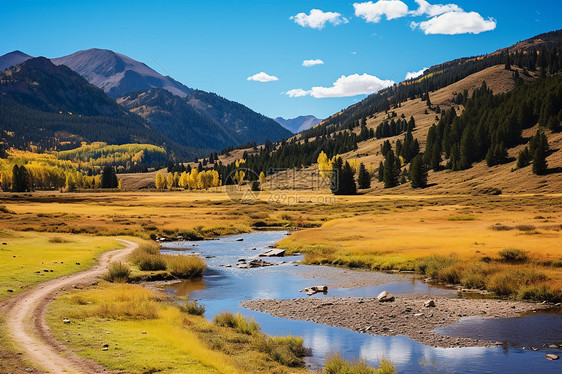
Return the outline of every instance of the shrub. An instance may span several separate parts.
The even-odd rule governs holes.
[[[310,354],[310,350],[303,346],[303,339],[300,337],[287,336],[285,337],[268,337],[258,342],[256,347],[261,351],[267,353],[272,359],[281,364],[290,367],[304,367],[304,362],[301,358]]]
[[[433,255],[419,261],[416,267],[419,272],[424,274],[429,277],[437,279],[439,278],[439,272],[445,268],[459,263],[459,259],[455,256],[445,256]]]
[[[205,261],[201,258],[197,256],[193,255],[162,255],[167,264],[168,269],[173,276],[180,278],[189,278],[193,276],[202,274],[206,267]]]
[[[68,243],[71,241],[62,237],[56,236],[54,237],[50,237],[48,241],[51,243]]]
[[[129,266],[121,262],[114,262],[109,265],[108,272],[105,277],[107,281],[119,283],[124,283],[128,281],[131,272]]]
[[[167,266],[166,262],[160,255],[156,255],[144,254],[144,256],[139,260],[138,264],[140,271],[155,271],[166,270]]]
[[[461,276],[460,282],[468,288],[477,289],[484,289],[486,286],[487,280],[489,276],[497,271],[497,267],[489,265],[485,263],[486,264],[476,264],[471,266],[464,270]]]
[[[166,270],[167,266],[166,262],[160,253],[160,246],[155,243],[146,243],[141,245],[129,256],[129,260],[134,264],[138,266],[141,271],[153,271]]]
[[[183,304],[179,306],[179,307],[181,311],[192,315],[203,315],[205,312],[205,306],[203,305],[199,305],[197,304],[197,300],[188,300]]]
[[[497,223],[497,224],[490,226],[489,229],[496,231],[508,231],[513,229],[513,227],[500,224],[501,223]]]
[[[508,262],[522,262],[526,261],[527,257],[527,255],[526,251],[519,249],[512,248],[509,248],[499,251],[499,255],[503,261]]]
[[[216,325],[225,327],[234,328],[239,332],[244,334],[251,335],[257,332],[261,329],[260,325],[252,319],[247,319],[241,314],[237,312],[235,316],[231,313],[225,312],[227,313],[221,313],[216,315],[213,320]]]
[[[158,309],[154,302],[148,301],[131,301],[133,302],[117,303],[105,303],[96,308],[94,315],[104,318],[119,319],[154,319],[158,317]]]
[[[538,272],[533,269],[509,269],[502,272],[499,272],[491,276],[486,288],[501,296],[507,296],[516,295],[520,288],[524,286],[531,286],[542,281],[546,280],[546,276],[542,273]]]
[[[383,357],[381,361],[378,369],[367,366],[364,360],[359,361],[355,361],[351,363],[344,359],[338,354],[336,354],[326,359],[325,367],[322,372],[324,374],[395,374],[396,370],[390,362]]]
[[[517,225],[516,228],[517,230],[522,231],[532,231],[536,230],[536,227],[533,225]]]
[[[520,300],[545,301],[543,300],[555,301],[554,292],[545,285],[538,285],[536,286],[524,286],[519,289],[517,293],[517,299]]]

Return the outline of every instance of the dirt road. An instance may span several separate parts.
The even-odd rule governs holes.
[[[78,356],[53,337],[45,321],[45,315],[49,304],[54,298],[58,292],[68,288],[93,282],[96,278],[105,273],[109,264],[114,261],[121,261],[138,246],[135,242],[118,239],[126,248],[105,253],[101,255],[97,264],[88,270],[62,277],[43,283],[28,291],[6,301],[0,306],[0,310],[5,316],[6,325],[10,338],[14,341],[18,348],[33,365],[49,373],[103,373],[108,371],[96,363]]]

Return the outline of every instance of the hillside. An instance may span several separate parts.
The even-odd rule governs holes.
[[[82,142],[90,142],[101,141],[109,144],[146,143],[163,146],[169,151],[177,155],[189,156],[191,153],[184,147],[165,137],[150,127],[139,117],[126,111],[100,89],[92,85],[68,67],[55,65],[47,58],[33,58],[0,74],[0,128],[1,134],[8,146],[37,151],[70,149],[80,146]]]
[[[151,90],[129,94],[117,100],[118,103],[131,112],[140,116],[165,135],[188,147],[208,152],[217,150],[239,143],[232,133],[208,116],[196,110],[182,98],[162,89],[151,89]]]
[[[562,102],[559,73],[562,69],[561,32],[555,31],[518,43],[512,54],[509,48],[475,58],[463,58],[438,65],[418,79],[403,82],[368,98],[332,116],[315,127],[265,151],[263,147],[233,150],[220,157],[225,174],[232,170],[232,162],[242,157],[247,160],[245,165],[258,173],[269,168],[290,168],[290,172],[279,172],[269,177],[271,187],[312,188],[309,177],[317,171],[316,159],[322,150],[330,157],[337,155],[355,164],[364,163],[373,176],[372,187],[368,192],[380,194],[411,193],[485,193],[498,189],[505,193],[558,192],[562,186],[562,136],[559,131]],[[457,113],[454,121],[445,123],[449,131],[456,131],[454,141],[459,151],[474,153],[472,160],[460,164],[456,154],[449,154],[449,148],[441,152],[440,171],[429,171],[429,186],[424,189],[413,189],[408,181],[409,158],[400,169],[402,183],[392,188],[386,188],[376,178],[380,164],[384,159],[380,147],[386,142],[391,150],[404,149],[406,129],[383,135],[378,132],[383,123],[404,123],[413,117],[415,124],[411,136],[423,154],[430,128],[441,121],[447,110],[454,107]],[[550,149],[545,155],[548,168],[543,175],[536,175],[530,166],[517,168],[516,161],[519,153],[530,146],[531,137],[536,134],[538,129],[545,134]],[[470,132],[466,133],[467,145],[460,144],[468,124],[472,131],[479,130],[478,137],[471,138]],[[472,97],[471,117],[462,116],[467,101],[471,102]],[[511,100],[509,95],[500,95],[517,91],[517,98]],[[489,162],[486,152],[500,152],[500,157],[493,153]],[[488,114],[479,109],[478,105],[484,105]],[[502,156],[498,147],[503,147],[506,156]],[[521,121],[521,111],[525,112]],[[291,182],[287,187],[287,177]]]
[[[184,97],[193,90],[169,77],[161,75],[143,63],[135,60],[127,56],[105,49],[89,49],[76,52],[67,56],[51,59],[57,65],[66,65],[81,75],[94,85],[104,90],[109,97],[117,98],[131,92],[150,89],[151,88],[164,88],[173,94]]]

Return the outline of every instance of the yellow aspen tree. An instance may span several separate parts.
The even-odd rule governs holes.
[[[167,188],[170,190],[174,187],[174,174],[170,172],[170,173],[167,174],[166,181]]]
[[[162,173],[160,172],[159,171],[156,175],[155,184],[156,184],[156,188],[160,190],[160,189],[164,189],[166,186],[166,182],[164,177]]]
[[[265,173],[262,171],[259,176],[259,181],[262,189],[265,189],[266,179]]]

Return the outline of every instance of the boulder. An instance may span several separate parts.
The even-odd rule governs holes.
[[[258,255],[261,257],[283,257],[285,253],[285,250],[281,249],[272,249],[268,251],[260,254]]]
[[[380,302],[391,302],[395,300],[395,296],[390,293],[386,291],[382,291],[377,297],[377,300]]]
[[[312,286],[298,291],[301,292],[306,292],[307,295],[310,296],[315,294],[319,292],[327,293],[328,289],[328,286]]]
[[[241,242],[245,239],[242,238],[237,238],[236,241]]]
[[[546,354],[544,357],[549,360],[558,360],[559,358],[560,357],[554,354]]]
[[[435,303],[434,300],[431,299],[424,302],[424,307],[435,307]]]

